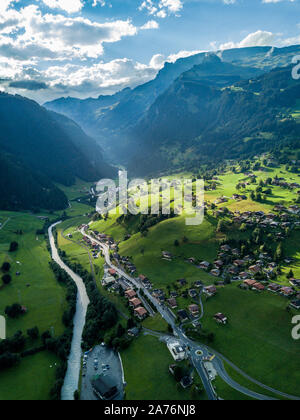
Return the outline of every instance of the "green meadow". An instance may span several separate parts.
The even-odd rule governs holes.
[[[36,326],[39,328],[40,334],[49,329],[56,335],[62,334],[64,330],[62,319],[63,313],[66,307],[65,300],[65,289],[59,285],[49,267],[50,255],[47,249],[47,245],[44,235],[37,235],[36,230],[43,228],[43,222],[33,215],[20,213],[7,213],[1,212],[1,218],[11,218],[0,232],[0,265],[5,261],[11,264],[12,283],[7,286],[3,286],[1,281],[0,294],[0,313],[4,314],[6,306],[16,303],[24,305],[29,311],[17,319],[7,319],[7,336],[10,337],[19,330],[26,334],[27,330]],[[0,373],[0,399],[5,399],[10,395],[10,399],[48,399],[50,390],[54,383],[54,372],[48,372],[49,365],[59,362],[54,356],[43,354],[31,356],[22,360],[19,366]],[[8,252],[11,240],[19,243],[19,250],[12,253]],[[28,346],[37,346],[39,342],[29,343]],[[39,387],[33,380],[39,377]],[[17,233],[22,230],[22,235]],[[19,277],[15,274],[19,272]]]

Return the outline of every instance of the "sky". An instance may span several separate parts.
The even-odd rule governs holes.
[[[114,93],[126,87],[133,87],[153,79],[166,61],[173,62],[177,59],[203,51],[211,51],[239,47],[268,45],[281,47],[300,43],[300,0],[0,0],[0,90],[29,97],[41,103],[61,97],[72,97],[85,98]]]

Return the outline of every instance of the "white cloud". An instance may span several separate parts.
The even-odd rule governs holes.
[[[182,10],[183,6],[183,0],[143,0],[139,8],[139,10],[146,10],[150,16],[151,15],[161,18],[165,18],[169,15],[174,14],[176,15]]]
[[[44,4],[50,8],[54,8],[61,9],[69,13],[75,13],[80,11],[83,7],[83,1],[79,0],[42,0]]]
[[[242,41],[238,42],[232,42],[232,41],[218,45],[215,43],[211,43],[211,47],[216,50],[217,49],[223,50],[228,49],[237,48],[241,48],[257,46],[266,46],[273,45],[276,38],[276,35],[271,32],[259,30],[257,32],[251,33],[245,37]]]

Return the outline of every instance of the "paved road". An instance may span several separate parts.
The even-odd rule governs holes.
[[[224,367],[223,360],[230,364],[233,368],[246,378],[264,389],[273,393],[279,396],[295,400],[300,400],[300,398],[283,393],[267,386],[256,381],[238,368],[227,359],[225,357],[206,346],[194,342],[186,336],[182,328],[177,326],[173,315],[167,307],[159,304],[148,291],[141,286],[137,279],[131,277],[122,270],[111,263],[109,247],[104,244],[85,232],[85,229],[81,229],[81,233],[101,246],[107,265],[116,270],[120,276],[125,278],[140,291],[142,289],[151,302],[153,303],[157,310],[166,321],[166,322],[172,326],[174,333],[183,343],[189,346],[190,350],[190,357],[198,373],[201,378],[206,392],[210,400],[218,400],[216,394],[202,360],[214,354],[216,356],[212,363],[220,377],[231,387],[241,393],[250,397],[260,400],[273,400],[273,398],[256,393],[240,385],[231,379]],[[196,353],[199,349],[202,352],[202,356],[197,356]],[[202,309],[202,313],[204,312],[202,302],[200,297]]]
[[[81,231],[82,235],[87,237],[101,246],[105,259],[107,265],[114,269],[118,274],[126,279],[135,287],[139,290],[142,290],[168,324],[171,325],[176,336],[183,342],[187,342],[187,338],[181,329],[177,327],[175,321],[174,316],[168,308],[164,306],[158,304],[157,300],[151,295],[147,289],[143,288],[137,279],[133,278],[126,273],[121,269],[115,266],[111,263],[109,247],[97,240],[92,236],[87,234],[83,228]],[[208,377],[203,365],[198,364],[195,366],[203,382],[204,387],[209,399],[212,400],[217,400],[217,397],[213,387]]]
[[[95,401],[98,399],[94,394],[91,382],[95,376],[103,374],[108,375],[113,378],[117,387],[118,387],[119,393],[114,400],[123,400],[124,396],[123,372],[120,360],[118,354],[111,350],[106,347],[98,346],[93,349],[93,351],[88,355],[86,373],[86,377],[82,378],[81,396],[81,400],[86,401]],[[94,365],[94,360],[98,358],[98,364],[99,368],[96,372]],[[110,370],[104,371],[103,370],[102,364],[110,366]]]

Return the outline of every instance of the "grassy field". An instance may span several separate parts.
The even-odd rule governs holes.
[[[1,373],[0,378],[0,400],[6,400],[10,401],[19,400],[23,401],[28,400],[32,401],[45,400],[49,400],[49,391],[55,381],[55,369],[59,362],[56,356],[47,352],[43,352],[33,356],[27,357],[21,361],[20,365]]]
[[[126,400],[187,400],[192,399],[190,390],[184,390],[181,386],[177,384],[168,370],[169,364],[175,363],[165,344],[162,343],[156,338],[148,336],[142,336],[133,342],[129,349],[123,351],[121,355],[125,373],[125,381],[127,382],[126,395]],[[205,393],[198,399],[205,399]]]
[[[2,219],[11,218],[0,232],[0,264],[7,260],[11,265],[12,284],[0,287],[0,313],[4,315],[5,307],[17,302],[25,306],[28,310],[27,314],[15,320],[7,319],[7,335],[11,336],[19,330],[26,334],[27,329],[37,326],[42,334],[45,330],[52,330],[56,336],[63,333],[64,329],[62,322],[62,316],[66,306],[65,301],[65,289],[57,283],[53,274],[48,265],[50,258],[45,239],[43,235],[36,236],[36,230],[43,228],[43,223],[34,216],[29,214],[0,212]],[[19,366],[0,374],[0,399],[49,399],[49,392],[54,382],[54,373],[47,373],[49,365],[58,362],[55,357],[43,353],[23,359]],[[16,241],[20,244],[18,251],[13,253],[8,252],[10,241]],[[39,377],[39,385],[32,379]],[[22,236],[16,233],[22,229]],[[16,276],[16,272],[20,272],[21,276]]]
[[[300,395],[299,387],[300,375],[299,343],[293,340],[291,336],[292,325],[291,321],[292,315],[286,311],[288,300],[268,292],[260,294],[249,291],[243,291],[234,284],[225,288],[219,289],[217,296],[205,302],[205,316],[203,320],[203,327],[215,334],[215,340],[212,347],[221,353],[252,377],[278,390],[292,394]],[[217,312],[223,312],[229,319],[229,324],[225,326],[220,326],[212,319]]]

